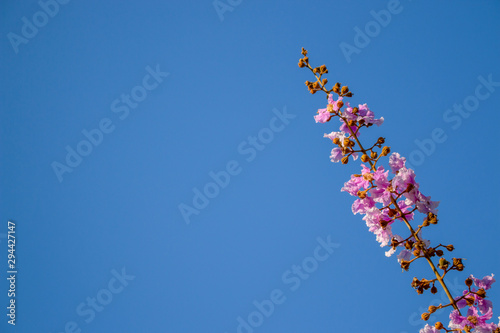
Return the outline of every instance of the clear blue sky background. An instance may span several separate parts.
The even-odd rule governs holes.
[[[0,305],[0,332],[100,332],[237,333],[239,317],[256,321],[255,333],[275,332],[417,332],[422,325],[419,313],[443,293],[419,296],[409,285],[414,276],[431,278],[430,270],[422,262],[403,274],[394,257],[388,259],[359,216],[351,215],[352,197],[339,190],[352,173],[359,173],[360,162],[342,166],[328,161],[332,145],[322,134],[337,129],[337,123],[315,124],[313,114],[325,105],[324,95],[310,95],[303,83],[312,76],[297,67],[301,46],[307,47],[314,65],[328,64],[330,82],[345,82],[355,94],[352,103],[367,103],[376,114],[387,119],[382,127],[370,129],[364,140],[384,136],[394,152],[425,158],[414,166],[423,192],[440,202],[439,223],[424,235],[438,243],[453,243],[457,249],[454,255],[467,258],[463,274],[450,274],[451,286],[461,285],[467,275],[500,274],[498,250],[498,155],[500,86],[479,89],[482,94],[489,93],[468,117],[446,122],[444,117],[453,105],[472,101],[481,76],[500,83],[500,3],[496,1],[401,1],[389,22],[348,57],[341,52],[341,42],[355,46],[356,29],[375,28],[371,11],[387,10],[390,1],[232,1],[231,10],[219,16],[211,1],[73,1],[59,5],[59,11],[15,52],[8,33],[22,36],[23,19],[44,21],[38,1],[3,1],[1,6],[1,102]],[[239,166],[227,185],[186,223],[179,209],[179,204],[193,205],[194,192],[212,181],[210,173],[223,171],[231,160]],[[7,325],[7,219],[17,222],[17,326]],[[102,121],[112,128],[72,172],[63,173],[61,183],[53,170],[52,162],[65,163],[67,145],[73,150]],[[261,150],[251,154],[249,138],[269,127],[275,110],[296,116],[279,132],[274,133]],[[310,259],[318,245],[317,238],[328,239],[339,246],[303,280],[289,272],[293,265],[315,265]],[[134,108],[126,107],[120,95],[141,94],[144,77],[149,88],[157,82],[148,73],[147,67],[170,73]],[[435,128],[441,128],[447,137],[425,156],[414,140],[428,140]],[[272,314],[258,319],[255,304],[269,298],[282,292]],[[500,315],[500,287],[495,285],[490,294],[496,315]],[[86,300],[97,297],[107,304],[93,315]],[[130,277],[122,284],[113,277],[124,269]],[[447,322],[448,310],[433,317]]]

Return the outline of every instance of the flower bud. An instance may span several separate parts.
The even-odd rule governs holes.
[[[321,67],[320,65],[320,73],[322,74],[326,74],[328,73],[328,69],[327,69],[326,65],[322,65]]]
[[[343,95],[347,93],[349,90],[350,89],[346,86],[343,86],[341,90],[341,94]]]
[[[405,260],[402,260],[401,263],[401,268],[405,270],[406,271],[408,271],[409,270],[410,262]]]
[[[432,305],[431,306],[430,305],[428,309],[429,313],[433,314],[431,313],[434,313],[437,309],[437,307]]]
[[[353,95],[353,93],[352,92],[348,92],[348,93],[344,95],[347,97],[352,97]]]
[[[341,144],[340,143],[340,139],[336,137],[336,138],[333,139],[332,142],[337,145]]]
[[[357,114],[359,110],[358,107],[354,107],[352,110],[353,115],[354,114]]]
[[[444,325],[440,322],[436,322],[435,324],[435,328],[439,330],[443,329],[444,327]]]
[[[442,250],[439,249],[437,250],[436,251],[437,256],[441,257],[444,253]]]
[[[443,270],[446,270],[448,268],[449,264],[449,262],[444,258],[440,258],[438,265],[439,268]]]
[[[430,315],[429,313],[425,312],[421,315],[422,320],[427,321],[429,319]]]
[[[381,153],[382,156],[387,156],[390,152],[390,147],[386,146],[384,146]]]
[[[301,54],[305,56],[307,55],[307,50],[306,49],[302,47],[301,50]]]
[[[467,278],[465,281],[465,283],[468,287],[472,286],[473,282],[473,281],[471,278]]]
[[[454,246],[451,244],[449,245],[448,246],[447,244],[446,249],[451,252],[452,251],[454,250]]]
[[[475,293],[480,297],[483,298],[485,298],[486,294],[485,290],[482,288],[480,289]]]
[[[377,141],[377,144],[384,144],[385,143],[385,139],[383,137],[379,137]]]
[[[340,91],[340,83],[337,82],[334,86],[333,88],[333,92],[337,93],[337,95]]]
[[[361,156],[361,161],[366,163],[367,161],[368,163],[369,159],[368,155],[364,154]]]
[[[300,68],[301,68],[306,66],[302,59],[300,59],[298,65]]]
[[[366,198],[366,196],[367,192],[365,191],[358,190],[357,195],[360,199],[362,199]]]
[[[344,104],[342,101],[338,101],[337,104],[338,109],[342,108]]]
[[[434,284],[431,288],[431,290],[430,290],[432,294],[436,294],[438,291],[436,286]]]
[[[378,155],[377,152],[373,151],[372,151],[370,155],[371,155],[371,158],[376,159]]]
[[[348,156],[344,156],[341,160],[342,164],[347,164],[349,160],[349,157]]]

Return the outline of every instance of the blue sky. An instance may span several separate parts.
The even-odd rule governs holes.
[[[386,122],[380,127],[372,127],[362,140],[384,136],[392,149],[409,158],[424,193],[440,201],[439,224],[425,234],[432,242],[456,245],[455,255],[466,258],[466,271],[449,275],[449,284],[458,293],[466,276],[499,273],[498,236],[499,179],[496,175],[500,90],[499,1],[251,1],[241,0],[202,1],[96,2],[43,0],[1,3],[1,122],[0,278],[1,332],[183,332],[245,333],[286,332],[417,332],[423,325],[418,316],[443,293],[419,295],[409,286],[414,276],[430,278],[430,270],[421,262],[404,274],[394,258],[387,258],[360,217],[351,213],[352,198],[339,189],[361,167],[358,161],[345,166],[329,162],[331,144],[322,134],[338,129],[334,123],[316,124],[312,116],[325,105],[324,96],[309,94],[304,84],[312,75],[297,67],[301,47],[308,48],[313,65],[328,65],[330,83],[343,82],[354,92],[353,103],[365,103]],[[7,220],[16,221],[16,327],[7,324]],[[500,299],[500,289],[496,285],[489,294],[495,305]],[[432,318],[447,321],[446,310]]]

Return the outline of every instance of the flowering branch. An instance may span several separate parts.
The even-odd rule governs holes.
[[[439,321],[433,326],[426,325],[420,333],[433,333],[442,331],[454,332],[500,333],[500,324],[485,323],[492,318],[492,302],[486,299],[486,291],[495,280],[492,275],[478,280],[471,275],[465,282],[467,288],[460,297],[453,297],[445,283],[444,278],[451,270],[463,271],[462,258],[452,258],[452,263],[445,259],[443,248],[450,252],[454,250],[454,245],[439,245],[432,247],[431,242],[422,238],[423,229],[437,223],[437,209],[439,202],[433,201],[419,190],[420,185],[415,181],[415,172],[405,166],[406,159],[397,153],[392,153],[388,162],[394,178],[389,179],[389,170],[385,171],[383,166],[377,166],[381,158],[389,155],[391,147],[383,146],[385,138],[381,137],[366,150],[359,139],[361,129],[375,125],[380,126],[385,118],[375,119],[374,113],[364,104],[353,108],[347,102],[344,110],[344,98],[351,98],[353,94],[348,87],[337,83],[330,89],[326,87],[328,80],[322,77],[328,73],[327,66],[314,67],[310,65],[306,50],[302,48],[302,57],[297,65],[302,68],[306,67],[312,72],[316,80],[312,82],[306,81],[306,85],[312,94],[321,91],[326,93],[328,102],[327,107],[318,111],[318,115],[314,116],[317,123],[325,123],[338,116],[341,123],[339,132],[332,132],[323,136],[331,140],[336,147],[332,149],[330,158],[332,162],[348,163],[350,159],[355,160],[360,156],[360,160],[369,165],[361,164],[362,169],[361,174],[354,174],[341,190],[357,198],[352,206],[353,213],[365,215],[363,219],[382,247],[389,246],[386,256],[392,256],[399,248],[403,248],[396,258],[404,271],[408,271],[411,263],[424,257],[436,277],[430,280],[413,278],[411,285],[420,294],[429,289],[434,295],[438,291],[435,283],[439,282],[449,299],[449,303],[430,307],[421,316],[426,322],[432,313],[439,309],[453,307],[450,317],[449,330]],[[402,221],[411,232],[407,239],[392,233],[392,224],[397,221]],[[415,218],[415,211],[426,215],[422,223],[415,229],[410,222]],[[460,309],[468,307],[467,316],[462,316]],[[437,267],[431,258],[436,256],[440,258]],[[333,94],[339,95],[334,101]],[[472,287],[473,283],[478,289]]]

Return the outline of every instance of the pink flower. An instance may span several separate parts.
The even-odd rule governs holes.
[[[389,165],[391,169],[391,172],[395,174],[402,168],[406,166],[405,165],[406,158],[402,157],[401,157],[399,153],[393,152],[389,158]]]
[[[402,260],[409,261],[411,258],[412,252],[408,250],[404,249],[399,253],[397,257],[399,265],[400,263],[401,265]]]
[[[371,206],[373,207],[366,209],[364,213],[367,214],[362,218],[365,220],[370,232],[373,232],[376,236],[376,240],[381,243],[380,247],[387,246],[391,242],[392,238],[396,236],[392,234],[391,225],[393,223],[388,216],[375,207]],[[381,225],[380,221],[385,221],[385,228]],[[364,200],[372,198],[367,197]]]
[[[418,332],[421,333],[439,333],[440,331],[441,330],[437,330],[434,326],[429,326],[431,325],[425,324],[427,325]]]
[[[371,197],[366,197],[363,199],[359,199],[355,200],[352,206],[353,215],[354,214],[360,213],[362,214],[366,214],[367,210],[374,207],[375,203]]]
[[[415,180],[415,175],[413,169],[401,168],[398,173],[392,180],[392,186],[397,192],[401,193],[405,191],[406,191],[407,187],[411,184],[418,188],[418,185]]]
[[[418,200],[416,203],[417,210],[421,213],[422,213],[426,214],[430,212],[434,214],[437,214],[438,212],[437,208],[440,202],[438,201],[431,201],[431,196],[427,197],[425,196],[420,192],[419,191]]]
[[[491,276],[486,276],[482,278],[484,279],[479,279],[475,278],[472,274],[470,277],[474,282],[474,283],[478,288],[482,288],[485,290],[487,290],[491,288],[491,285],[497,281],[493,278],[494,274],[491,274]]]
[[[493,314],[491,307],[488,312],[483,315],[479,315],[476,307],[470,306],[467,312],[467,316],[461,316],[457,310],[453,310],[450,315],[450,320],[449,327],[453,329],[463,329],[466,325],[476,329],[475,333],[476,332],[486,332],[490,333],[497,328],[497,325],[493,323],[486,323],[486,319],[487,320],[491,319]]]
[[[342,142],[346,137],[346,133],[342,132],[332,132],[328,134],[326,134],[325,132],[324,137],[328,138],[333,141],[336,137],[337,138]]]
[[[492,309],[492,302],[476,295],[477,294],[472,294],[467,297],[472,297],[475,299],[474,306],[477,306],[480,311],[480,312],[484,314],[488,312],[491,307]],[[467,306],[467,301],[464,299],[462,299],[456,302],[456,303],[459,309],[463,308]],[[468,290],[464,290],[462,295],[464,295],[468,294]],[[473,292],[477,292],[476,291],[473,287],[472,290]],[[461,297],[459,297],[454,298],[457,299]]]
[[[331,116],[332,116],[330,112],[325,108],[323,109],[319,109],[318,111],[318,115],[314,116],[316,123],[325,123],[330,120]]]
[[[342,150],[339,148],[337,147],[332,149],[330,157],[331,161],[335,163],[339,162],[342,158],[343,157]]]
[[[357,196],[357,192],[362,189],[362,188],[367,189],[370,185],[369,181],[367,180],[362,176],[356,177],[355,175],[351,175],[351,179],[348,182],[344,183],[344,187],[340,191],[345,191],[349,193],[349,194],[353,196]]]
[[[331,104],[334,111],[339,111],[338,102],[343,100],[343,97],[339,97],[336,102],[333,99],[333,94],[329,94],[328,97],[328,103]]]

